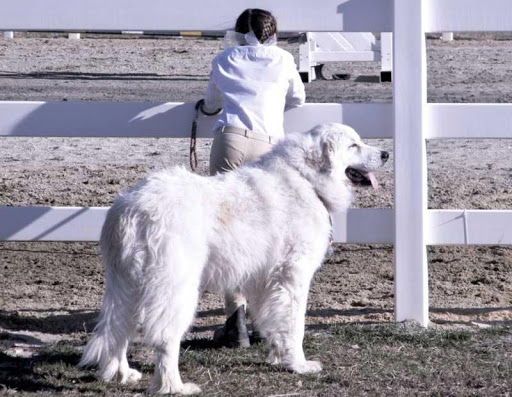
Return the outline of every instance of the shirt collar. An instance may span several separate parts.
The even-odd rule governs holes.
[[[277,38],[275,34],[268,38],[264,43],[260,43],[255,34],[251,31],[245,34],[233,31],[227,31],[223,39],[222,44],[224,49],[241,46],[272,46],[277,44]]]

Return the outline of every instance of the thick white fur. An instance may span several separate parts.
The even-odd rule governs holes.
[[[328,212],[347,209],[352,199],[351,183],[344,174],[348,165],[368,170],[382,166],[381,150],[363,144],[358,135],[349,127],[338,124],[323,124],[306,133],[291,134],[260,160],[231,172],[213,177],[202,177],[179,168],[154,173],[131,189],[118,197],[109,211],[101,235],[102,258],[106,271],[106,290],[100,318],[92,337],[85,348],[80,366],[98,364],[100,377],[107,381],[116,378],[122,383],[138,381],[140,372],[129,368],[126,356],[129,340],[139,325],[142,329],[145,341],[155,347],[158,353],[152,390],[159,393],[193,394],[202,391],[195,384],[182,382],[178,369],[180,340],[193,320],[200,290],[222,291],[239,287],[248,299],[253,319],[259,331],[265,336],[270,350],[269,361],[299,373],[321,371],[320,362],[306,360],[302,347],[307,296],[313,274],[320,266],[329,243],[330,224]]]

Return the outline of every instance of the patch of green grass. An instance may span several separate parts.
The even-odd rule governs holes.
[[[363,326],[338,327],[333,330],[333,334],[337,335],[345,341],[364,342],[370,345],[384,343],[388,345],[401,345],[405,344],[413,346],[427,348],[435,345],[439,348],[444,348],[457,345],[471,339],[473,332],[466,330],[454,330],[449,332],[432,329],[423,329],[419,327],[412,326],[404,326],[400,324],[395,326],[379,326],[375,327]]]
[[[477,330],[439,330],[399,325],[372,326],[348,325],[332,327],[317,333],[307,332],[304,343],[306,357],[323,361],[324,369],[320,374],[299,375],[265,364],[266,349],[263,343],[247,349],[215,348],[213,344],[204,340],[183,342],[180,366],[183,380],[200,383],[205,396],[266,396],[284,394],[307,396],[409,395],[454,396],[480,395],[485,396],[506,396],[512,389],[512,329],[508,327]],[[137,345],[131,350],[130,363],[144,373],[142,381],[134,386],[122,386],[96,381],[93,370],[76,369],[79,358],[81,341],[63,342],[44,348],[39,355],[29,359],[15,358],[0,353],[0,382],[7,392],[16,390],[22,394],[50,395],[58,393],[66,396],[77,395],[136,395],[144,392],[150,383],[154,366],[154,352],[145,346]]]

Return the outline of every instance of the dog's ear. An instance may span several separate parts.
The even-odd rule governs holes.
[[[333,166],[336,149],[336,142],[330,135],[324,138],[321,143],[322,159],[322,170],[329,171]]]

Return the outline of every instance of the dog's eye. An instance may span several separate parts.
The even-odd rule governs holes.
[[[355,143],[353,145],[352,143],[349,147],[349,149],[355,148],[359,148],[359,145]]]

